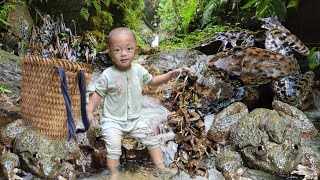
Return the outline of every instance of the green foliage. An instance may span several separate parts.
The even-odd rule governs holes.
[[[230,30],[240,30],[240,28],[228,25],[216,25],[218,26],[213,26],[206,28],[203,30],[196,30],[187,34],[183,34],[174,38],[170,40],[163,41],[161,47],[172,48],[194,48],[200,46],[202,41],[213,37],[215,32],[218,32]]]
[[[186,0],[185,4],[181,9],[181,13],[179,14],[184,15],[181,18],[181,28],[182,32],[188,32],[187,29],[188,29],[190,24],[193,20],[196,15],[197,12],[196,12],[198,4],[198,2],[193,0]]]
[[[105,30],[110,30],[114,26],[127,26],[131,28],[135,28],[143,16],[142,12],[144,5],[144,0],[81,0],[84,5],[80,12],[81,17],[87,21],[91,21],[94,26],[92,29]],[[115,16],[117,19],[116,24],[114,20]],[[90,11],[92,8],[94,11]],[[120,18],[123,17],[123,19]]]
[[[94,38],[95,39],[99,39],[103,36],[107,36],[105,35],[114,27],[123,26],[127,26],[133,30],[137,30],[142,23],[141,19],[142,19],[143,15],[142,11],[144,7],[144,0],[82,0],[83,7],[80,12],[81,17],[87,21],[93,24],[89,31]],[[98,44],[98,50],[106,46],[106,41],[99,41]]]
[[[311,70],[315,70],[320,64],[320,48],[318,47],[313,47],[310,51],[310,53],[307,58],[309,62],[309,67]]]
[[[167,34],[174,35],[175,33],[176,28],[178,27],[179,21],[178,22],[179,18],[172,4],[173,3],[172,0],[161,0],[158,8],[156,11],[156,15],[160,21],[160,25],[159,23],[160,28],[160,32],[166,31]]]
[[[110,0],[83,0],[83,4],[85,5],[80,11],[80,13],[81,17],[88,21],[90,17],[91,17],[91,20],[96,28],[107,29],[111,26],[113,25],[113,21],[112,14],[111,14],[104,9],[107,9],[108,8],[110,4]],[[89,12],[89,8],[92,7],[93,7],[95,11],[95,14],[91,16],[90,13]]]
[[[100,51],[101,50],[105,48],[107,40],[107,35],[103,32],[105,31],[101,32],[97,30],[93,30],[95,31],[90,31],[86,32],[86,35],[89,37],[94,37],[95,43],[94,42],[94,47]]]
[[[142,24],[142,20],[141,20],[144,16],[142,12],[144,7],[144,1],[142,0],[128,0],[124,3],[117,4],[123,9],[121,9],[124,13],[124,24],[125,24],[132,29],[136,30],[140,23],[141,24]]]
[[[191,24],[197,15],[200,4],[201,4],[199,0],[160,0],[159,6],[157,10],[156,11],[156,15],[159,20],[160,18],[160,31],[162,32],[166,31],[169,36],[175,36],[175,34],[183,33],[187,33],[189,32],[189,28]]]
[[[0,26],[6,28],[9,26],[10,26],[10,24],[6,22],[8,14],[8,12],[10,8],[14,8],[14,5],[11,3],[7,3],[3,5],[1,5],[0,10]],[[0,4],[5,3],[5,1],[2,1]]]
[[[203,27],[208,24],[208,23],[213,21],[214,22],[218,22],[222,19],[218,16],[216,16],[215,17],[214,12],[218,11],[221,3],[220,4],[220,0],[210,0],[208,4],[206,5],[204,9],[203,14],[201,21],[201,26]]]
[[[268,17],[275,15],[277,16],[279,20],[284,20],[285,16],[286,16],[287,8],[285,4],[285,1],[281,0],[251,0],[243,6],[242,5],[242,9],[249,9],[253,7],[253,5],[256,9],[255,15],[257,18],[261,18]]]
[[[251,13],[244,12],[243,13],[239,7],[243,4],[242,0],[211,0],[207,2],[203,8],[202,16],[201,21],[201,28],[208,26],[227,23],[238,24],[242,22],[245,22],[242,24],[250,24],[251,22],[252,21],[247,19],[251,19],[252,15]]]

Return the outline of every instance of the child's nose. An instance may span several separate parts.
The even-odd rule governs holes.
[[[127,52],[126,51],[122,51],[121,54],[121,56],[127,56]]]

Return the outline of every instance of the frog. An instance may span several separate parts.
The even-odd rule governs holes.
[[[238,42],[241,41],[241,46],[245,47],[254,46],[255,40],[255,36],[253,32],[244,31],[234,30],[228,30],[230,31],[225,31],[217,32],[213,33],[216,35],[212,38],[210,38],[201,44],[203,45],[201,46],[205,46],[213,42],[217,41],[221,41],[222,43],[221,48],[222,46],[222,51],[226,50],[229,43],[230,43],[232,47],[236,47]]]
[[[265,44],[265,48],[279,53],[288,56],[292,56],[294,55],[293,51],[295,51],[304,56],[308,56],[310,52],[309,48],[306,46],[304,44],[298,37],[293,34],[279,22],[277,16],[273,16],[269,17],[260,19],[263,23],[261,27],[267,30],[265,34],[266,35]]]
[[[207,62],[207,66],[205,71],[209,71],[210,76],[214,76],[216,78],[232,84],[234,93],[231,97],[222,101],[216,100],[211,102],[211,112],[215,113],[234,102],[241,101],[245,93],[245,89],[248,87],[258,87],[264,85],[268,85],[272,90],[274,94],[273,98],[292,105],[297,106],[301,105],[311,91],[313,83],[314,74],[311,70],[301,74],[299,65],[297,61],[294,57],[282,55],[273,51],[256,47],[245,47],[237,46],[226,51],[220,52],[212,56],[210,60]],[[197,73],[191,72],[192,76]]]
[[[245,170],[244,168],[242,159],[240,153],[233,151],[229,149],[224,149],[226,150],[222,151],[221,152],[216,154],[216,165],[215,165],[217,170],[222,173],[222,174],[227,180],[232,179],[241,179],[243,174]]]
[[[20,179],[17,174],[18,170],[21,170],[32,173],[34,176],[45,179],[65,178],[66,179],[75,179],[76,175],[74,166],[71,162],[81,158],[81,150],[74,139],[66,140],[53,140],[46,136],[39,133],[37,130],[30,126],[25,124],[22,119],[19,119],[7,125],[1,132],[1,142],[6,147],[1,156],[1,164],[3,168],[4,174],[9,180],[13,178]]]
[[[295,107],[277,100],[272,101],[273,109],[261,108],[257,108],[249,112],[245,107],[247,106],[240,102],[236,102],[225,108],[221,112],[217,114],[215,121],[224,122],[230,122],[235,121],[232,125],[224,126],[223,123],[213,123],[208,132],[207,137],[210,141],[215,140],[215,143],[222,146],[220,152],[217,152],[217,160],[221,159],[224,161],[216,163],[217,169],[221,169],[225,175],[226,179],[230,179],[238,177],[243,173],[244,166],[254,169],[262,170],[262,171],[281,176],[287,176],[293,174],[305,175],[306,179],[313,179],[319,177],[319,160],[317,154],[306,151],[303,142],[307,139],[316,137],[318,133],[314,126],[305,130],[295,123],[299,117],[304,117],[303,113]],[[213,133],[224,130],[226,137],[222,139],[221,137],[215,138],[220,133]],[[229,168],[230,172],[225,167],[226,158],[229,162],[233,162]],[[294,110],[297,114],[293,113],[287,109]],[[231,153],[228,151],[234,151],[238,153]],[[240,153],[240,157],[235,154]]]

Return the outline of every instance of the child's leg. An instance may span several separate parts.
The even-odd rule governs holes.
[[[164,163],[162,151],[160,147],[160,146],[157,135],[156,134],[143,120],[139,119],[136,123],[133,130],[130,133],[131,136],[136,138],[140,139],[142,144],[146,146],[147,146],[150,155],[155,166],[159,168],[165,168]]]
[[[120,162],[119,164],[119,160],[108,158],[107,159],[107,165],[110,172],[110,180],[118,180],[119,178],[120,173],[118,167],[119,169]]]
[[[104,139],[107,149],[107,165],[110,172],[110,178],[111,180],[115,180],[119,179],[120,174],[118,169],[120,164],[119,161],[121,153],[121,141],[123,132],[121,131],[121,127],[119,124],[111,122],[107,122],[109,123],[102,124],[102,135]]]
[[[155,166],[162,169],[163,168],[165,168],[164,163],[162,151],[160,147],[156,147],[156,148],[149,150],[149,153]]]

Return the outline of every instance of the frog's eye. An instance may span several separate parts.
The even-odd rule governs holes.
[[[234,48],[233,47],[233,52],[236,53],[242,51],[243,49],[243,48],[238,46]]]
[[[34,162],[37,162],[39,158],[39,155],[37,153],[33,153],[30,159]]]
[[[297,155],[299,152],[299,148],[297,144],[292,144],[291,151],[293,154]]]
[[[58,157],[57,161],[62,164],[63,163],[63,159],[59,158]]]
[[[261,146],[257,146],[256,149],[256,153],[258,156],[262,156],[266,154],[266,150],[264,146],[260,145]]]
[[[38,154],[37,153],[33,153],[35,154],[32,154],[32,158],[37,159],[38,158]]]
[[[234,49],[233,47],[233,52],[235,57],[243,56],[244,54],[244,49],[241,47],[235,47]]]

